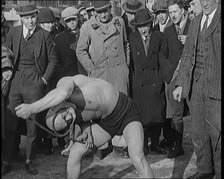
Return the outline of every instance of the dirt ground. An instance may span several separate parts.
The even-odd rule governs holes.
[[[196,172],[196,164],[195,166],[196,159],[191,140],[191,135],[190,128],[191,122],[190,118],[184,118],[184,138],[183,142],[184,147],[185,155],[182,156],[175,159],[169,159],[164,155],[148,154],[147,158],[154,172],[156,178],[186,178]],[[135,178],[137,177],[135,168],[134,168],[129,159],[124,158],[122,154],[112,152],[104,159],[99,161],[95,160],[91,157],[86,157],[83,161],[83,165],[82,173],[79,179],[96,178]],[[66,167],[67,157],[61,156],[60,153],[61,150],[57,147],[56,139],[53,139],[53,143],[55,147],[54,155],[47,156],[43,154],[38,154],[35,161],[34,161],[38,168],[39,174],[35,176],[31,176],[26,173],[24,167],[24,161],[17,162],[12,163],[12,172],[2,177],[4,179],[64,179],[66,175],[65,176],[65,171]],[[22,143],[20,147],[24,154],[24,145],[25,135],[22,139]]]

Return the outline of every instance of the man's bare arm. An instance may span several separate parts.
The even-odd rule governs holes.
[[[29,118],[31,114],[38,113],[44,110],[52,107],[59,104],[67,99],[72,95],[74,88],[74,83],[72,77],[65,77],[60,80],[59,81],[56,88],[48,93],[48,94],[39,100],[31,104],[22,104],[18,106],[15,108],[17,116],[25,119]]]

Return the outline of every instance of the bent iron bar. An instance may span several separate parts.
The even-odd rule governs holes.
[[[65,133],[61,134],[59,133],[54,130],[53,132],[45,127],[41,125],[41,124],[36,121],[29,118],[29,120],[31,120],[33,122],[42,129],[53,136],[58,137],[64,137],[68,134],[69,134],[70,130],[71,132],[72,126],[71,124],[69,128]],[[81,141],[75,139],[70,137],[66,137],[68,140],[72,140],[73,142],[77,142],[83,144],[85,144],[85,142]]]

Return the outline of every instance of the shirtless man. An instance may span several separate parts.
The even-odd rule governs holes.
[[[68,107],[67,112],[63,114],[59,114],[55,117],[66,119],[72,115],[78,121],[81,115],[82,120],[86,122],[90,121],[97,122],[90,126],[94,145],[99,148],[101,146],[111,139],[115,135],[123,135],[127,143],[130,158],[138,173],[139,177],[146,178],[154,178],[153,172],[144,155],[143,148],[143,142],[144,138],[142,125],[140,121],[140,115],[131,99],[129,97],[115,89],[110,83],[100,79],[92,78],[81,75],[77,75],[73,77],[65,77],[60,80],[59,81],[56,88],[48,93],[45,97],[31,104],[21,104],[15,108],[17,116],[22,118],[27,119],[33,114],[35,114],[52,107],[56,107],[65,101],[73,104],[77,107]],[[81,170],[81,162],[83,155],[90,151],[91,145],[87,145],[75,142],[71,148],[67,164],[67,177],[74,179],[79,177]],[[84,130],[79,139],[85,138],[89,138],[89,133]]]

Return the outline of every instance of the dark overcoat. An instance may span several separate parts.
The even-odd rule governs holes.
[[[175,26],[175,24],[172,24],[164,30],[164,41],[162,45],[160,53],[160,57],[164,63],[167,61],[167,63],[162,70],[164,77],[165,80],[168,84],[172,78],[173,74],[176,69],[182,54],[184,46],[178,38],[178,35]],[[185,27],[183,31],[183,35],[187,35],[188,30],[190,23],[190,19],[187,19],[187,21]]]
[[[134,73],[132,77],[132,88],[133,94],[132,94],[134,102],[136,103],[140,110],[142,115],[142,121],[143,125],[147,125],[150,123],[159,123],[163,122],[165,115],[165,85],[161,77],[160,72],[159,52],[163,39],[163,35],[161,32],[157,31],[152,32],[149,46],[148,51],[146,56],[141,36],[138,30],[130,35],[130,44],[131,52],[133,63],[132,69]]]

